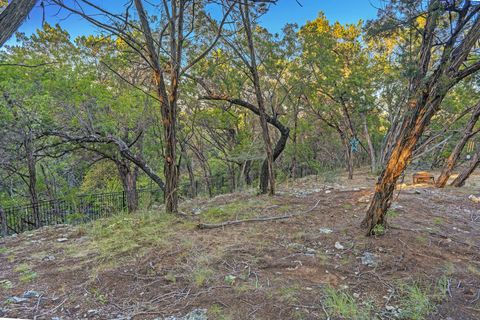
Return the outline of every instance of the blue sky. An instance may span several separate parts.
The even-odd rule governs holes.
[[[378,4],[381,0],[297,0],[302,6],[299,5],[296,0],[278,0],[277,5],[273,5],[265,16],[262,17],[262,24],[273,33],[279,32],[286,23],[296,23],[302,26],[306,21],[315,19],[319,11],[323,11],[329,20],[344,23],[351,23],[356,22],[360,19],[365,20],[375,18],[377,10],[373,7]],[[45,20],[51,24],[60,23],[61,26],[68,30],[73,37],[84,34],[94,33],[99,30],[77,16],[70,15],[64,10],[59,12],[58,8],[54,7],[48,7],[43,10],[38,4],[26,22],[20,27],[19,31],[29,34],[41,27],[43,16],[45,16]],[[122,10],[122,0],[94,1],[94,2],[118,12]],[[10,39],[9,44],[13,43],[15,39]]]

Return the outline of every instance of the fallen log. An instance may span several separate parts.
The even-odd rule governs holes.
[[[207,224],[201,223],[197,225],[197,228],[202,229],[208,229],[221,228],[227,226],[241,224],[245,223],[260,222],[280,220],[287,219],[299,216],[304,215],[312,211],[318,206],[321,201],[321,199],[315,203],[315,205],[306,211],[302,212],[295,213],[287,215],[271,217],[261,217],[239,220],[225,221],[225,222],[213,224]]]

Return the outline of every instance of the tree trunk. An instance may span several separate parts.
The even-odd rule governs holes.
[[[290,175],[294,180],[295,178],[297,162],[297,139],[298,119],[298,115],[299,111],[298,110],[298,105],[295,105],[294,114],[294,130],[292,139],[293,147],[293,153],[291,167],[291,171]]]
[[[474,110],[472,111],[472,115],[468,122],[466,126],[462,137],[456,145],[447,160],[440,175],[437,180],[436,185],[437,187],[442,188],[446,185],[451,174],[461,154],[464,147],[474,134],[473,130],[480,116],[480,101],[476,106]]]
[[[361,113],[362,120],[363,122],[364,132],[367,142],[369,149],[369,153],[371,161],[371,173],[375,173],[377,167],[376,160],[375,150],[372,142],[368,127],[367,118],[365,114],[366,113]]]
[[[37,0],[13,0],[0,14],[0,47],[15,33],[22,23],[27,17],[34,6]]]
[[[417,143],[431,119],[439,109],[442,101],[451,88],[461,80],[475,72],[480,68],[480,63],[460,70],[480,36],[480,19],[476,18],[461,40],[456,39],[458,35],[462,33],[462,28],[468,25],[468,21],[473,16],[468,14],[461,16],[461,21],[457,22],[458,30],[444,43],[443,52],[438,61],[432,61],[433,53],[432,49],[435,45],[435,35],[438,24],[441,19],[442,10],[439,1],[434,0],[429,3],[428,13],[422,35],[422,43],[417,61],[416,72],[412,79],[408,99],[404,109],[404,116],[398,136],[389,155],[386,165],[377,182],[374,195],[361,226],[368,227],[368,235],[372,235],[377,225],[386,226],[385,215],[390,205],[397,180],[407,166]]]
[[[191,198],[195,198],[197,194],[196,186],[195,181],[195,177],[193,169],[191,160],[187,158],[186,161],[186,165],[189,178],[190,188],[190,189],[189,193]]]
[[[244,27],[247,39],[250,57],[250,64],[249,68],[251,73],[257,102],[258,106],[263,139],[266,153],[265,166],[265,173],[262,165],[262,172],[261,177],[267,176],[267,180],[269,184],[269,188],[265,185],[265,181],[261,178],[260,191],[263,195],[268,191],[269,195],[275,195],[275,183],[274,162],[274,158],[267,120],[266,119],[266,114],[263,96],[260,83],[256,60],[256,55],[254,45],[253,34],[251,29],[250,14],[250,10],[248,0],[243,1],[242,18],[243,16]]]
[[[385,214],[390,206],[393,194],[397,181],[409,163],[416,145],[420,137],[445,96],[446,92],[439,93],[434,89],[432,96],[434,97],[432,101],[427,101],[428,96],[421,96],[418,101],[414,99],[408,103],[410,107],[407,118],[403,121],[401,130],[397,140],[391,151],[385,168],[379,177],[375,188],[375,192],[369,207],[365,218],[362,222],[362,227],[368,228],[368,235],[374,234],[374,228],[378,225],[387,226]]]
[[[231,193],[235,192],[236,188],[237,188],[236,177],[235,164],[229,164],[228,167],[228,169],[230,177],[230,191]]]
[[[463,171],[461,173],[457,178],[455,178],[451,185],[455,187],[460,187],[464,186],[465,182],[478,166],[480,163],[480,154],[479,156],[480,151],[478,152],[477,152],[469,163],[467,168]]]
[[[275,127],[280,131],[281,135],[279,139],[276,144],[273,155],[273,161],[275,161],[281,154],[285,148],[289,135],[289,129],[280,124],[277,120]],[[265,158],[262,165],[260,176],[260,192],[263,194],[267,193],[269,177],[268,174],[268,164]]]
[[[5,212],[1,206],[0,208],[0,227],[1,227],[0,231],[0,235],[4,237],[6,237],[8,234],[8,230],[7,217]]]
[[[246,160],[244,165],[243,172],[244,177],[246,185],[249,186],[252,184],[252,178],[250,173],[251,173],[252,160]]]
[[[345,149],[345,167],[348,174],[348,179],[353,179],[353,172],[354,168],[353,163],[353,159],[352,150],[349,141],[345,135],[344,131],[339,131],[340,136]]]
[[[138,210],[139,201],[138,196],[137,187],[138,167],[131,167],[129,163],[125,161],[126,162],[120,162],[116,163],[117,165],[125,196],[127,209],[130,214]]]
[[[182,39],[176,39],[177,36],[183,35],[183,16],[184,2],[180,2],[180,6],[178,9],[175,0],[171,2],[173,18],[169,21],[168,25],[170,34],[170,50],[169,54],[170,74],[169,84],[171,89],[167,93],[167,87],[164,75],[166,72],[161,65],[157,50],[145,9],[141,0],[135,0],[134,2],[138,13],[141,26],[146,41],[145,45],[149,56],[149,62],[152,66],[156,92],[160,103],[165,147],[164,148],[165,207],[167,213],[178,213],[178,183],[179,178],[176,154],[176,148],[177,144],[176,135],[176,130],[178,90],[182,54],[181,49]]]
[[[42,225],[40,212],[39,207],[39,203],[37,187],[36,164],[36,160],[33,152],[31,132],[25,132],[24,146],[26,154],[27,167],[28,171],[28,188],[32,210],[35,225],[38,229]]]

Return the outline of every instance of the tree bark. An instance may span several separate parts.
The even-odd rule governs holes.
[[[24,132],[25,136],[24,142],[24,146],[26,154],[27,167],[28,171],[28,187],[30,199],[35,226],[37,228],[41,227],[42,223],[41,218],[39,207],[39,201],[38,197],[37,184],[36,161],[32,144],[32,139],[31,132]]]
[[[120,161],[116,163],[123,188],[125,196],[127,209],[130,214],[138,210],[139,201],[138,196],[137,187],[138,167],[131,167],[129,161]]]
[[[464,148],[467,143],[472,137],[476,132],[472,132],[480,116],[480,101],[476,106],[472,112],[472,115],[467,124],[464,131],[463,135],[454,148],[454,149],[448,158],[436,183],[436,187],[443,188],[447,183],[452,171],[456,164]]]
[[[37,0],[13,0],[0,14],[0,47],[15,33],[22,23],[27,17],[30,12],[34,6]]]
[[[480,163],[480,156],[478,151],[477,153],[475,153],[473,158],[470,161],[467,168],[459,174],[459,176],[455,178],[451,185],[455,187],[463,187],[466,181],[472,173],[473,173]]]

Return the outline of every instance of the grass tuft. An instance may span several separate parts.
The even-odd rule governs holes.
[[[370,315],[371,311],[371,307],[369,304],[363,305],[358,304],[354,297],[349,294],[348,292],[337,290],[331,287],[327,287],[325,290],[325,299],[324,303],[330,314],[336,316],[348,319],[367,320],[371,319]]]

